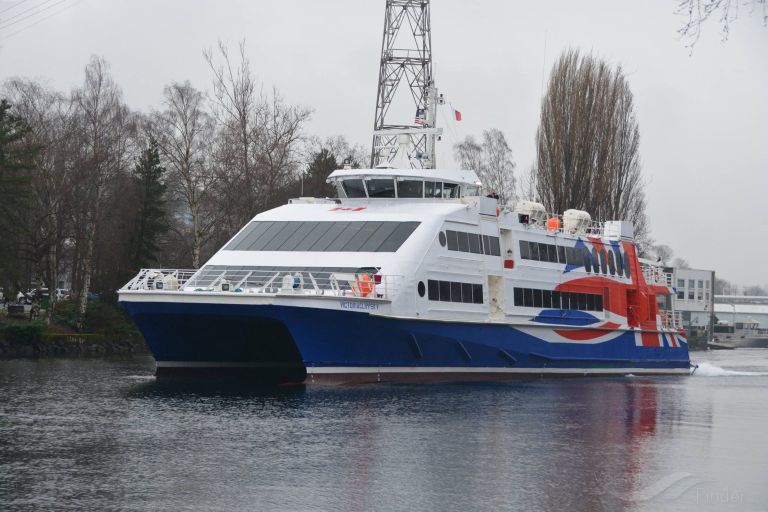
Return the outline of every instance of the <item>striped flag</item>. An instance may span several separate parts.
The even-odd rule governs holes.
[[[417,107],[414,124],[421,125],[424,123],[424,118],[423,120],[424,114],[424,110],[422,109],[418,109]]]

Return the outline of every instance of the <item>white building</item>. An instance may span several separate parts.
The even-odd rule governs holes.
[[[714,309],[715,315],[719,321],[726,321],[730,323],[737,322],[758,321],[760,328],[768,328],[768,297],[763,296],[716,295],[715,300]]]
[[[664,271],[672,274],[672,283],[676,291],[675,310],[681,312],[683,325],[690,337],[702,337],[706,340],[710,340],[714,322],[714,289],[715,271],[709,270],[682,268],[668,268]]]

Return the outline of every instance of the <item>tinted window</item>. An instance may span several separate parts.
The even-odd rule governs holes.
[[[472,285],[473,289],[473,302],[476,304],[482,304],[483,302],[483,288],[481,284],[474,284]]]
[[[323,222],[282,221],[278,222],[251,222],[245,230],[224,247],[228,250],[268,251],[329,251],[352,252],[394,252],[399,248],[418,226],[419,222],[393,222],[389,221],[359,222]]]
[[[514,302],[515,306],[523,306],[524,302],[523,301],[523,289],[521,288],[514,288]]]
[[[614,249],[615,255],[616,271],[620,278],[623,274],[624,270],[623,263],[623,259],[621,253],[618,249]]]
[[[532,261],[533,260],[539,260],[540,258],[539,251],[539,247],[538,243],[534,242],[530,242],[529,244],[531,256]]]
[[[442,198],[442,183],[440,182],[425,181],[425,198]]]
[[[486,255],[491,255],[490,241],[490,237],[487,235],[481,235],[482,239],[483,253]]]
[[[438,281],[434,280],[428,280],[428,299],[438,301],[439,299],[439,290]]]
[[[608,269],[607,266],[607,259],[605,251],[600,251],[599,255],[600,257],[600,262],[601,270],[603,274],[607,274]]]
[[[395,222],[380,222],[378,227],[365,241],[358,250],[358,252],[378,252],[383,243],[398,227],[399,223]]]
[[[450,282],[451,298],[451,302],[462,302],[462,288],[461,283],[454,282]]]
[[[381,245],[375,252],[396,252],[400,247],[420,224],[419,222],[401,222],[392,233]]]
[[[520,243],[520,248],[521,258],[526,259],[531,259],[529,246],[529,242],[525,240],[521,240]]]
[[[538,289],[534,289],[533,292],[533,297],[534,307],[541,308],[543,303],[542,292],[542,290]]]
[[[480,235],[473,233],[469,233],[469,244],[470,252],[477,254],[482,254],[482,249],[480,239]]]
[[[566,253],[565,249],[567,249],[563,246],[559,246],[557,247],[558,255],[558,259],[559,263],[563,264],[567,263],[566,257]]]
[[[473,291],[473,285],[470,283],[460,283],[461,287],[461,292],[462,302],[467,303],[472,303],[473,301],[472,295]]]
[[[458,239],[458,234],[456,231],[446,230],[447,240],[448,244],[447,246],[449,250],[457,251],[459,250]]]
[[[490,237],[491,245],[491,255],[495,256],[499,256],[501,255],[499,238],[497,237]]]
[[[439,288],[440,300],[450,302],[451,300],[451,291],[450,282],[444,281],[439,281]]]
[[[403,181],[397,181],[397,191],[398,197],[403,198],[423,198],[423,181],[405,180]]]
[[[459,198],[459,188],[458,184],[448,183],[443,183],[443,198]]]
[[[469,252],[469,234],[465,232],[458,232],[458,239],[459,251],[464,252]]]
[[[584,265],[586,272],[590,272],[591,263],[591,259],[589,251],[586,247],[582,247],[580,253],[581,251],[582,257],[582,264]]]
[[[561,293],[558,291],[552,291],[552,303],[551,307],[554,309],[561,309]]]
[[[550,262],[556,263],[558,262],[557,255],[557,249],[555,245],[547,244],[548,260]]]
[[[624,268],[625,276],[628,278],[632,277],[631,276],[629,261],[629,255],[625,252],[623,257],[624,263]]]
[[[525,290],[524,288],[524,305],[527,307],[533,307],[533,290],[531,289],[526,288]]]
[[[552,308],[552,292],[549,290],[543,290],[542,293],[542,307],[548,309]]]
[[[348,198],[365,198],[366,196],[364,187],[362,179],[345,179],[343,182],[343,188]]]
[[[377,178],[375,179],[366,179],[366,185],[368,192],[370,198],[395,198],[395,187],[393,179],[381,179]]]
[[[609,271],[611,275],[615,275],[616,271],[615,261],[614,258],[614,254],[612,250],[609,250],[607,254],[608,265]]]

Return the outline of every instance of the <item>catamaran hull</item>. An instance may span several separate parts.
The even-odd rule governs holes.
[[[363,312],[267,304],[262,305],[137,301],[124,301],[124,305],[136,322],[156,360],[158,376],[186,375],[243,377],[283,382],[371,382],[391,380],[495,380],[519,377],[689,373],[688,345],[650,347],[637,345],[634,331],[620,331],[609,341],[560,343],[543,340],[557,327],[549,326],[526,327],[494,323],[472,323],[396,318]]]

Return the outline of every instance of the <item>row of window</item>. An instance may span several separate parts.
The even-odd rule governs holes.
[[[586,271],[590,272],[630,277],[629,258],[627,254],[623,254],[615,248],[600,251],[594,246],[591,252],[586,246],[578,247],[567,247],[550,244],[520,240],[520,254],[522,259],[580,266],[584,266]]]
[[[498,237],[473,233],[462,232],[447,230],[439,233],[439,239],[440,244],[445,247],[447,245],[448,250],[496,256],[500,256],[500,243]]]
[[[514,300],[515,306],[533,307],[537,308],[548,309],[578,310],[591,311],[603,311],[603,296],[599,294],[563,292],[547,290],[523,288],[514,288]]]
[[[426,181],[410,179],[404,180],[395,180],[391,178],[370,178],[366,179],[356,178],[347,178],[342,181],[342,188],[347,198],[428,198],[448,199],[460,197],[461,188],[460,184],[436,181]],[[465,195],[478,195],[477,187],[466,187]]]
[[[465,283],[436,280],[428,280],[428,299],[435,301],[483,304],[483,288],[482,284]]]
[[[358,221],[346,222],[324,221],[311,222],[303,221],[253,221],[225,246],[225,250],[254,251],[364,252],[396,252],[419,225],[419,222],[373,221]]]

